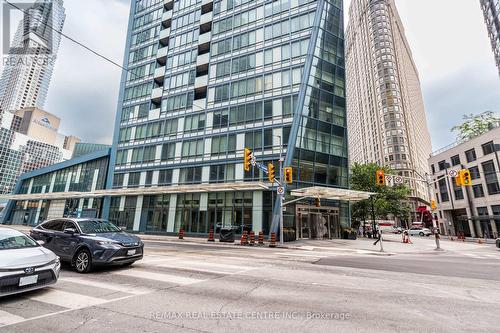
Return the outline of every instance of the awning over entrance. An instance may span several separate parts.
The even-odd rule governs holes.
[[[184,185],[162,186],[134,188],[125,188],[106,190],[98,190],[91,192],[66,192],[44,193],[29,194],[5,195],[0,196],[1,199],[6,199],[20,201],[33,200],[31,201],[42,200],[67,199],[84,198],[93,198],[109,196],[123,196],[146,195],[172,194],[183,193],[202,193],[223,192],[244,191],[269,190],[268,186],[261,182],[236,182],[232,183],[200,184]]]
[[[340,200],[353,202],[365,200],[376,194],[377,193],[357,191],[345,189],[326,187],[312,187],[297,189],[291,191],[291,195],[297,197],[306,197],[323,199],[336,200]]]

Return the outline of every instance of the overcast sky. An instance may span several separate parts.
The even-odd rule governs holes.
[[[396,0],[420,75],[434,150],[454,141],[455,135],[448,130],[460,120],[462,114],[491,110],[500,113],[500,82],[478,0]],[[86,141],[110,144],[112,137],[121,70],[63,38],[46,106],[47,110],[62,118],[61,128],[64,133],[77,135]],[[67,17],[64,32],[122,64],[130,0],[65,0]],[[346,16],[350,0],[345,0]]]

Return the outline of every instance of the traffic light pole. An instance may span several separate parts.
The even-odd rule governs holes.
[[[284,243],[283,236],[284,238],[283,225],[283,203],[285,198],[284,195],[284,190],[283,193],[278,195],[280,195],[280,201],[279,199],[280,205],[280,244],[283,245]],[[283,179],[283,163],[284,161],[282,156],[283,154],[283,146],[282,137],[283,136],[279,135],[280,143],[280,153],[279,162],[280,182],[280,186],[284,186],[281,184],[284,184]]]

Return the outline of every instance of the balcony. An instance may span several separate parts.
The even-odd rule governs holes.
[[[206,87],[208,84],[208,75],[202,75],[204,76],[196,77],[195,82],[195,89],[200,89],[198,88]]]
[[[210,51],[211,33],[212,32],[208,32],[204,33],[199,36],[198,45],[198,54],[199,56],[209,52]]]
[[[167,46],[168,44],[169,39],[170,35],[170,28],[166,28],[166,29],[161,30],[159,35],[159,39],[160,43],[164,46]]]
[[[201,14],[200,21],[200,34],[207,33],[205,32],[211,31],[212,27],[213,13],[211,12],[209,12],[202,15]]]
[[[165,76],[166,68],[167,67],[163,66],[159,68],[156,68],[154,74],[154,78],[155,82],[159,84],[163,84]]]
[[[162,25],[165,27],[170,27],[172,18],[172,10],[167,10],[169,11],[164,12],[162,16]]]
[[[165,65],[166,63],[167,55],[168,51],[168,47],[165,47],[158,49],[157,54],[157,60],[161,65]]]
[[[164,6],[166,10],[170,10],[173,9],[174,0],[165,0],[164,2]]]
[[[154,103],[160,103],[163,95],[163,88],[159,87],[161,88],[154,88],[152,92],[151,99]]]
[[[213,0],[202,0],[202,9],[201,13],[204,14],[212,11],[213,9]]]
[[[210,58],[208,52],[197,57],[196,67],[208,65],[209,61]]]

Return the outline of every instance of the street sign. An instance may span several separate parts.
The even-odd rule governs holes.
[[[284,188],[280,186],[277,188],[277,192],[279,195],[283,195],[284,193]]]
[[[403,177],[399,176],[396,176],[394,179],[395,184],[402,184],[404,182]]]
[[[251,164],[254,166],[256,166],[257,161],[255,156],[252,155],[251,160]]]
[[[267,167],[264,165],[260,163],[256,163],[256,166],[265,173],[269,172],[268,171]]]
[[[392,182],[392,176],[391,175],[387,175],[386,174],[385,179],[387,183]]]
[[[449,170],[448,173],[449,176],[454,178],[455,177],[459,176],[458,175],[458,171],[456,170]]]

